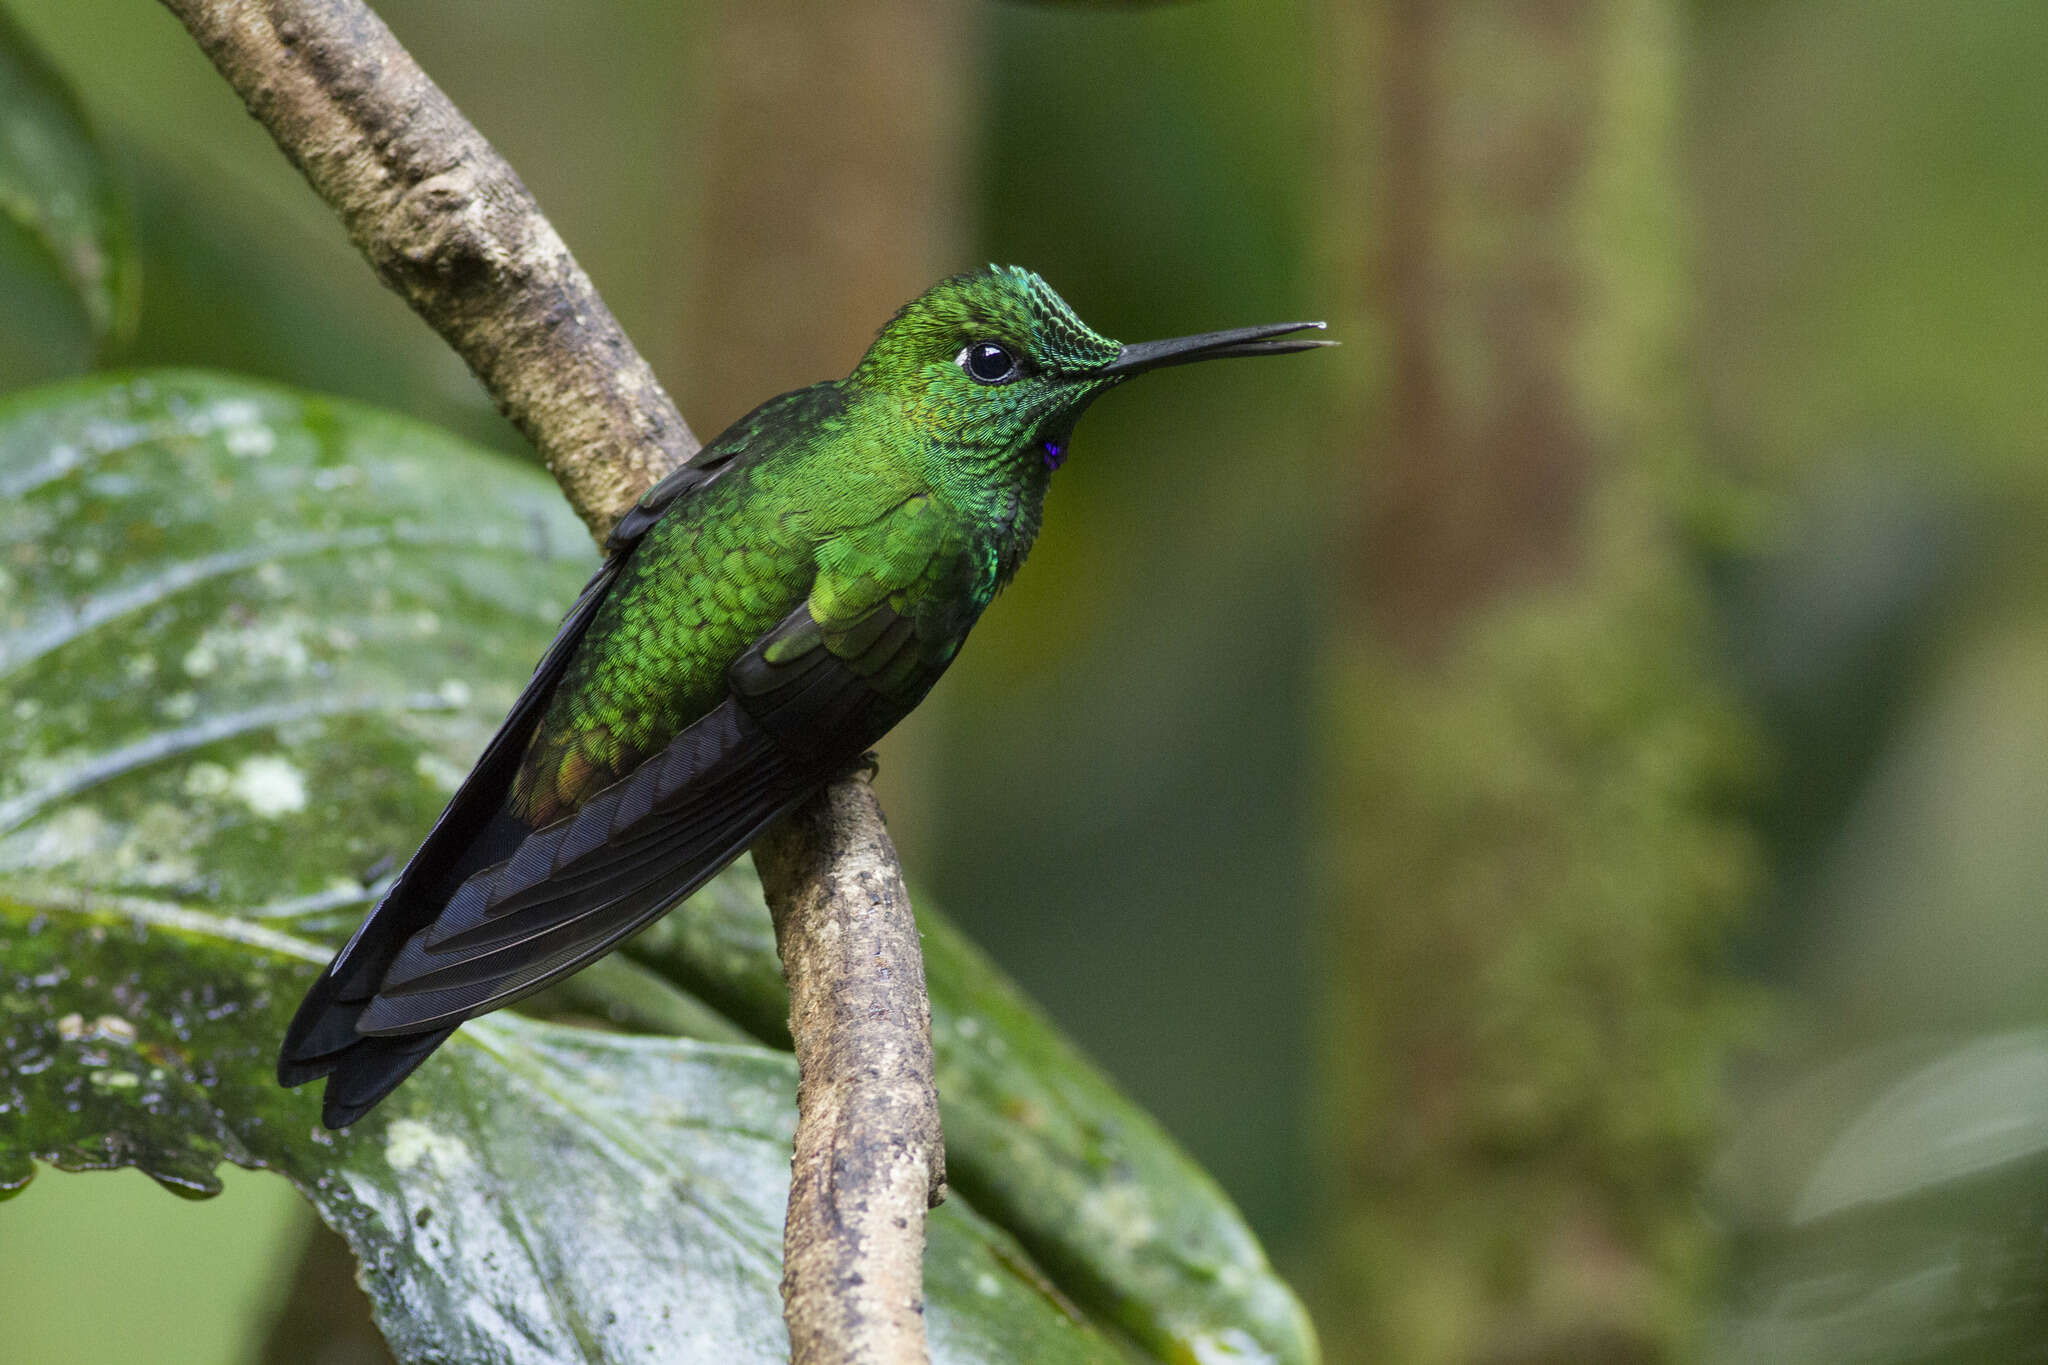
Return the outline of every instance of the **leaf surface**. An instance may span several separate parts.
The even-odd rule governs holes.
[[[786,1351],[776,1290],[794,1088],[772,932],[750,868],[719,879],[631,958],[615,956],[533,1002],[542,1010],[661,1036],[629,1036],[498,1014],[470,1024],[366,1122],[338,1138],[317,1128],[317,1089],[282,1092],[269,1075],[277,1039],[305,984],[425,830],[512,698],[595,559],[581,528],[542,476],[427,429],[361,408],[201,374],[154,374],[77,383],[0,403],[0,722],[9,753],[0,793],[0,1182],[19,1188],[36,1157],[73,1170],[135,1164],[182,1193],[210,1193],[219,1160],[282,1170],[352,1242],[383,1326],[404,1359],[770,1359]],[[928,1319],[939,1360],[1104,1360],[1128,1352],[1067,1304],[1114,1323],[1164,1360],[1312,1360],[1307,1324],[1228,1202],[1152,1123],[1066,1045],[949,925],[925,916],[955,1198],[933,1216],[927,1260]]]
[[[103,347],[124,341],[133,333],[140,272],[125,204],[79,103],[59,73],[44,59],[5,10],[0,8],[0,211],[33,241],[80,300],[96,342]]]

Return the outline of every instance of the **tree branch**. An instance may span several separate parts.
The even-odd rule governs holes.
[[[599,540],[647,486],[694,454],[699,442],[519,178],[360,0],[164,0],[292,162],[341,219],[354,243],[387,283],[466,361],[502,410],[538,448],[572,505]]]
[[[791,1023],[801,1075],[789,1214],[785,1228],[783,1296],[797,1365],[892,1365],[926,1359],[922,1286],[923,1218],[944,1197],[944,1156],[933,1071],[930,1019],[918,933],[895,851],[869,783],[850,777],[819,793],[757,841],[754,852],[791,990]]]
[[[645,488],[698,450],[690,429],[517,176],[360,0],[163,0],[329,206],[377,272],[463,357],[507,416],[536,444],[571,504],[599,540]],[[795,1163],[785,1238],[785,1310],[796,1362],[922,1362],[923,1211],[943,1196],[943,1162],[921,952],[898,862],[869,786],[848,778],[826,789],[761,841],[756,851],[792,993],[792,1026],[802,1075]]]

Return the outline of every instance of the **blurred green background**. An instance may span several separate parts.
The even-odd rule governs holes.
[[[766,395],[847,369],[889,310],[942,274],[993,259],[1039,269],[1100,329],[1127,339],[1326,315],[1345,349],[1286,364],[1175,372],[1115,396],[1085,423],[1031,564],[930,702],[884,747],[883,794],[911,873],[1226,1185],[1314,1306],[1333,1361],[2028,1361],[2048,1350],[2048,427],[2040,420],[2048,330],[2048,9],[2030,1],[1222,0],[1154,7],[866,0],[851,4],[382,0],[378,12],[523,176],[704,437]],[[457,360],[390,295],[165,11],[125,0],[5,0],[82,96],[130,187],[144,277],[139,329],[116,362],[215,366],[372,401],[526,456]],[[284,1182],[247,1174],[199,1208],[123,1177],[45,1177],[0,1216],[0,1361],[256,1359],[307,1234]],[[0,228],[0,392],[75,373],[93,361],[86,318],[30,243]]]

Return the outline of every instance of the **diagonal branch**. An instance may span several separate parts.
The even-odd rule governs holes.
[[[599,540],[645,488],[698,450],[690,429],[514,172],[359,0],[163,0],[330,207],[373,267],[467,362],[501,408],[538,447],[571,504]],[[943,1166],[921,953],[899,865],[871,791],[850,777],[823,791],[762,841],[760,863],[792,992],[792,1024],[802,1072],[796,1168],[785,1240],[785,1308],[796,1362],[924,1360],[921,1301],[925,1206],[943,1196]]]
[[[341,219],[354,243],[387,283],[466,361],[502,410],[539,449],[571,504],[599,539],[644,488],[694,454],[699,442],[514,171],[440,90],[361,0],[164,0],[292,162]]]

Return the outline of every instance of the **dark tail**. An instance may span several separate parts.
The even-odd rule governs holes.
[[[382,900],[306,996],[287,1031],[278,1062],[279,1082],[290,1088],[327,1075],[322,1122],[336,1129],[362,1116],[423,1062],[453,1030],[454,1023],[400,1037],[369,1037],[356,1032],[359,1019],[377,993],[379,983],[406,940],[432,922],[470,874],[508,858],[533,830],[505,810],[513,777],[559,679],[630,551],[614,554],[587,583],[514,706],[417,851]]]
[[[472,872],[509,858],[532,829],[501,810],[429,888],[416,892],[402,877],[306,995],[288,1029],[280,1055],[277,1077],[287,1088],[328,1076],[321,1119],[328,1128],[346,1127],[372,1108],[418,1067],[454,1030],[455,1025],[403,1036],[366,1036],[356,1032],[359,1019],[376,995],[384,973],[412,933],[433,916]]]

